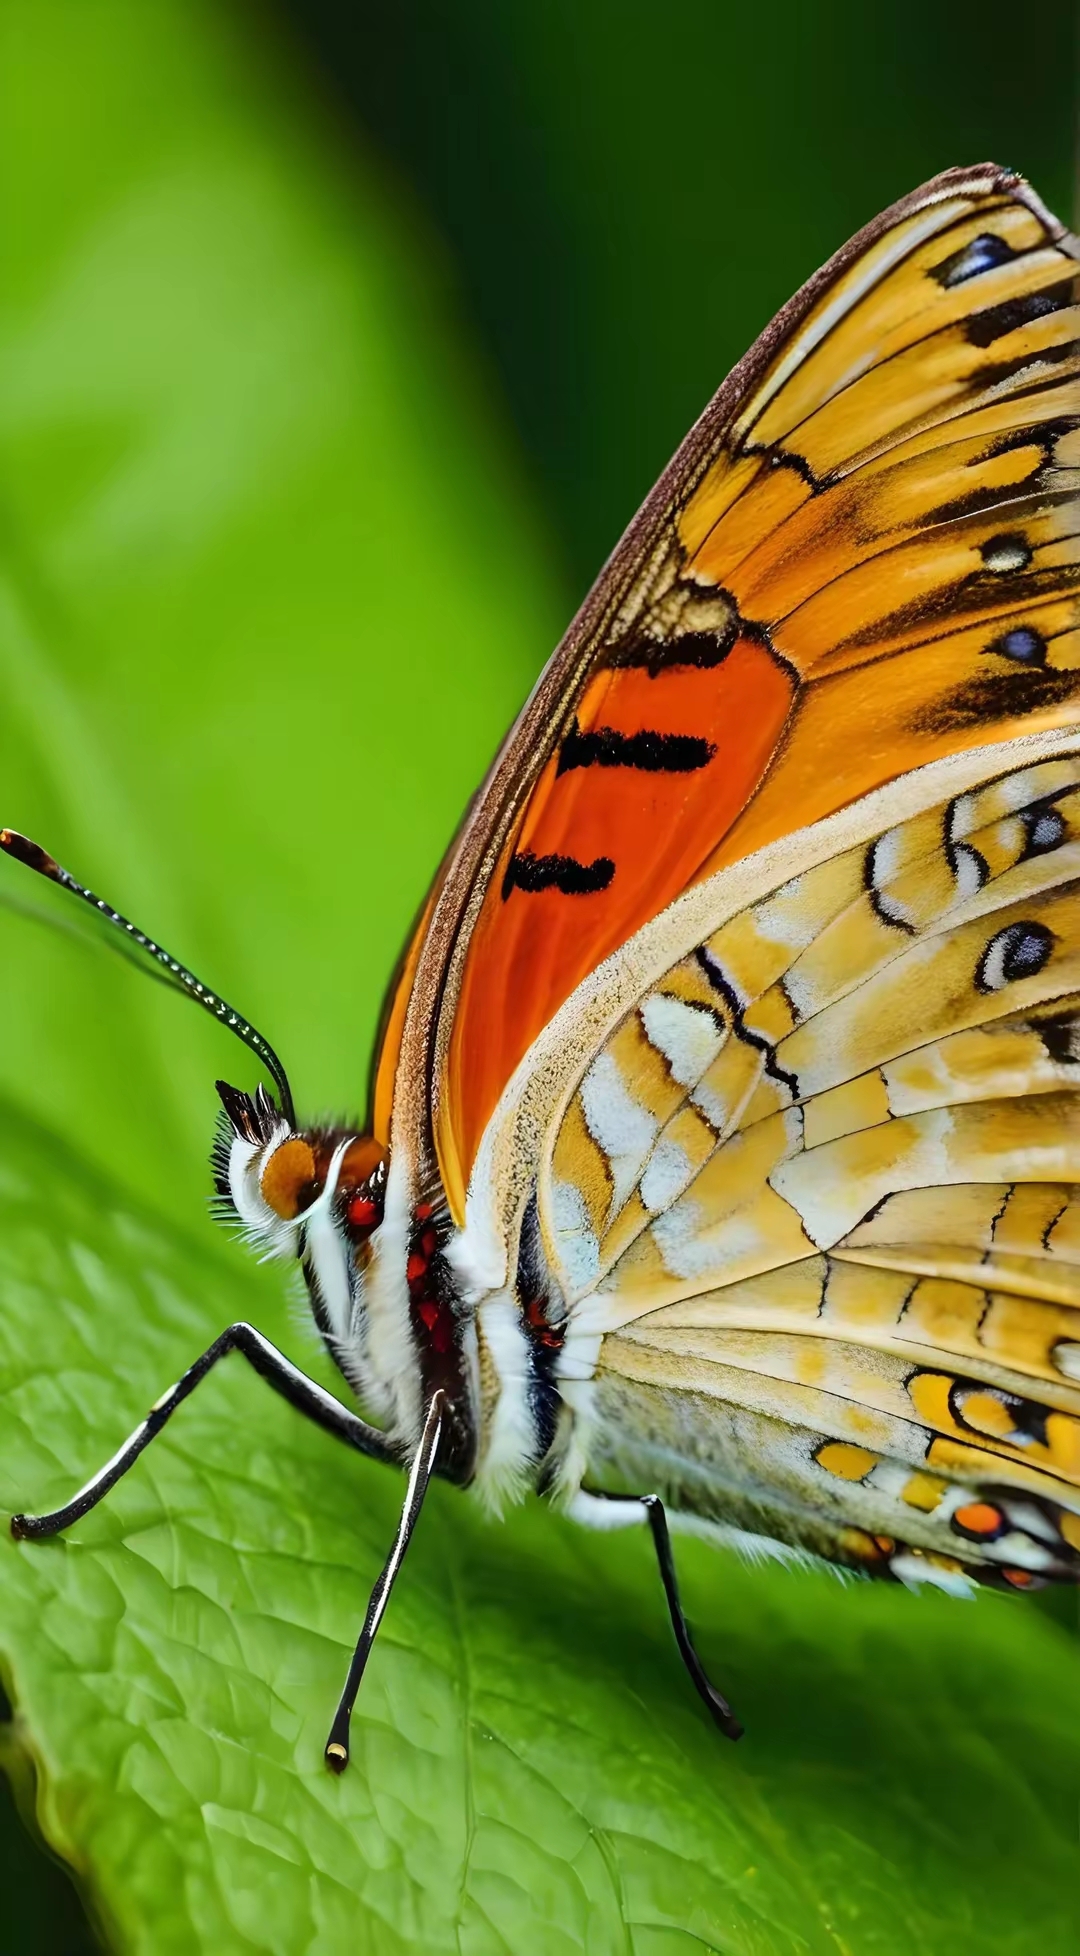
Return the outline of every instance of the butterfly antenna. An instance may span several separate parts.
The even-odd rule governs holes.
[[[192,999],[236,1035],[263,1063],[278,1089],[282,1113],[291,1126],[295,1125],[294,1105],[287,1075],[276,1053],[264,1036],[223,998],[206,987],[196,976],[119,912],[78,881],[38,844],[16,831],[6,828],[0,830],[0,849],[29,868],[74,894],[150,959],[157,968],[143,967],[149,975],[161,978]]]
[[[340,1774],[348,1764],[351,1717],[357,1693],[389,1596],[420,1513],[435,1465],[446,1414],[446,1397],[442,1389],[437,1389],[430,1401],[421,1437],[411,1466],[403,1509],[391,1552],[371,1594],[366,1614],[324,1752],[325,1761],[333,1772]]]

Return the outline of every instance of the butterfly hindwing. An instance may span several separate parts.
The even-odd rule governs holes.
[[[706,932],[617,1019],[570,1095],[540,1176],[540,1221],[576,1336],[594,1349],[595,1473],[626,1454],[625,1432],[683,1431],[681,1451],[657,1439],[653,1469],[664,1486],[663,1458],[683,1461],[673,1499],[692,1510],[852,1562],[927,1557],[938,1576],[968,1569],[1018,1585],[1080,1564],[1080,1175],[1080,750],[991,775],[813,865]],[[651,1393],[652,1421],[625,1426],[626,1395]]]

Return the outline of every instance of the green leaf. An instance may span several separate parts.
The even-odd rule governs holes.
[[[1072,1952],[1080,1926],[1075,1867],[1076,1739],[1080,1694],[1076,1644],[1026,1603],[988,1596],[973,1606],[735,1563],[693,1542],[679,1545],[686,1593],[706,1657],[745,1717],[749,1734],[737,1749],[717,1738],[680,1671],[645,1540],[589,1537],[534,1505],[501,1527],[484,1522],[468,1498],[437,1487],[424,1514],[359,1699],[353,1764],[340,1780],[326,1773],[321,1749],[367,1594],[389,1542],[402,1490],[398,1479],[313,1431],[234,1358],[197,1392],[114,1495],[61,1540],[0,1548],[5,1664],[40,1766],[43,1829],[82,1871],[118,1948],[158,1952],[435,1952],[678,1956],[702,1948],[747,1956]],[[248,1312],[329,1382],[327,1369],[242,1263],[230,1272],[14,1115],[2,1124],[3,1505],[46,1504],[65,1497],[225,1321]]]
[[[1074,1834],[1080,1680],[1075,1643],[1049,1613],[993,1596],[969,1606],[739,1565],[692,1542],[679,1545],[686,1596],[707,1659],[749,1726],[740,1748],[719,1741],[680,1672],[645,1540],[587,1537],[533,1504],[496,1528],[451,1489],[433,1490],[357,1707],[355,1763],[338,1781],[321,1764],[326,1727],[402,1495],[399,1480],[312,1431],[233,1358],[200,1391],[109,1500],[61,1541],[0,1546],[0,1663],[38,1779],[41,1827],[77,1870],[115,1948],[151,1952],[378,1952],[781,1956],[1073,1952],[1080,1930]],[[445,278],[413,216],[346,139],[254,13],[187,0],[120,9],[14,9],[0,71],[0,161],[20,190],[0,284],[0,437],[5,543],[0,593],[2,819],[39,837],[244,1007],[283,1050],[302,1103],[359,1101],[377,998],[413,906],[485,760],[558,630],[558,607],[525,495],[473,371],[459,354]],[[248,1315],[330,1384],[331,1372],[265,1272],[213,1234],[201,1215],[214,1074],[244,1063],[223,1035],[128,971],[0,911],[6,1038],[0,1056],[0,1506],[39,1508],[69,1495],[224,1323]],[[5,863],[0,900],[48,909],[48,899]]]

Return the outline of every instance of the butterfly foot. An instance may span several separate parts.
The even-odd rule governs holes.
[[[726,1738],[734,1742],[745,1736],[745,1728],[720,1694],[706,1681],[707,1690],[699,1690],[716,1724]]]

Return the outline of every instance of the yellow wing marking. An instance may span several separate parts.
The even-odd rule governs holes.
[[[962,1362],[969,1375],[1000,1382],[1007,1374],[1010,1389],[1023,1394],[1037,1380],[1041,1394],[1067,1412],[1076,1404],[1070,1385],[1073,1341],[1080,1337],[1080,1321],[1068,1305],[1018,1296],[988,1281],[985,1286],[885,1267],[871,1271],[840,1254],[808,1258],[764,1275],[666,1305],[649,1314],[645,1333],[753,1331],[796,1333],[802,1338],[846,1341],[888,1353],[909,1363],[935,1364],[945,1351]]]

